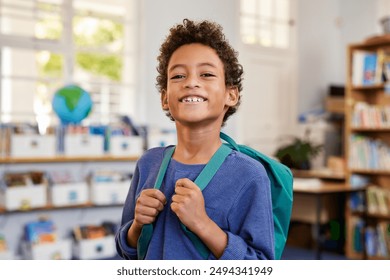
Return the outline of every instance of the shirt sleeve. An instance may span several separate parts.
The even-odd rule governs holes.
[[[120,230],[117,233],[115,237],[116,247],[118,254],[124,259],[136,260],[137,258],[137,249],[129,246],[127,243],[127,233],[132,223],[132,221],[131,221],[126,224],[121,226]]]
[[[249,180],[238,196],[236,201],[228,215],[229,227],[229,231],[226,232],[228,236],[228,243],[223,254],[220,259],[226,260],[231,259],[243,260],[266,259],[274,259],[274,231],[270,182],[266,174],[252,178],[253,179]]]
[[[130,227],[133,221],[134,217],[135,204],[137,187],[139,183],[139,169],[137,164],[131,183],[129,191],[123,207],[122,217],[121,224],[116,234],[115,238],[116,248],[118,255],[124,259],[137,259],[137,252],[136,248],[130,247],[127,242],[127,234]]]

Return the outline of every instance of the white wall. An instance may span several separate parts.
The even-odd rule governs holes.
[[[329,85],[334,84],[344,85],[345,81],[346,66],[345,65],[347,44],[359,42],[377,33],[378,28],[377,11],[377,0],[329,0],[325,1],[319,0],[298,0],[298,14],[297,18],[298,36],[298,94],[299,98],[298,103],[298,112],[303,113],[313,109],[323,108],[323,100],[327,93]]]

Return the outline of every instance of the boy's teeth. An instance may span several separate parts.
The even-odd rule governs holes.
[[[197,97],[187,97],[182,100],[182,101],[187,103],[196,102],[203,102],[204,100],[203,98]]]

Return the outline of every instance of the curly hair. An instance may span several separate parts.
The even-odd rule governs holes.
[[[214,49],[224,65],[225,81],[225,85],[228,87],[236,87],[239,93],[242,91],[242,83],[243,67],[238,61],[238,52],[232,48],[222,31],[222,27],[218,23],[207,21],[195,22],[188,19],[184,19],[182,24],[178,24],[170,29],[170,32],[166,39],[160,47],[160,55],[157,57],[158,63],[157,69],[158,73],[156,86],[160,93],[167,89],[167,83],[168,79],[167,72],[169,61],[173,53],[180,47],[187,44],[199,43]],[[225,114],[222,125],[224,125],[227,119],[236,112],[241,102],[241,95],[239,94],[238,102],[234,107],[230,107]],[[172,121],[173,119],[168,110],[167,115]]]

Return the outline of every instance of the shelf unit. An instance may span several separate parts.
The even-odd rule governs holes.
[[[33,158],[29,157],[23,158],[14,158],[10,157],[0,158],[0,164],[7,164],[38,163],[55,163],[78,162],[121,162],[136,161],[139,157],[123,157],[103,156],[99,156],[79,157],[56,156],[54,157],[47,157]]]
[[[364,140],[367,146],[368,140],[379,141],[390,148],[390,126],[386,125],[378,124],[362,125],[356,125],[353,118],[355,107],[358,103],[362,102],[377,109],[390,106],[390,94],[386,93],[386,86],[383,81],[383,76],[381,75],[371,85],[355,85],[357,68],[364,72],[365,67],[363,62],[363,68],[357,66],[356,53],[361,51],[374,53],[378,55],[378,51],[383,52],[390,53],[390,35],[385,35],[373,38],[361,43],[349,45],[347,49],[347,72],[346,91],[345,114],[345,126],[344,130],[345,136],[346,174],[346,178],[347,182],[351,182],[351,177],[355,175],[364,176],[370,183],[385,189],[390,189],[390,168],[378,167],[380,155],[367,152],[373,160],[369,166],[359,166],[360,161],[364,162],[362,154],[357,155],[358,145],[352,141],[353,137],[357,136]],[[359,212],[346,206],[346,221],[347,227],[346,248],[345,252],[347,257],[353,259],[389,259],[390,251],[388,247],[388,256],[370,256],[367,251],[367,242],[371,242],[366,237],[368,227],[375,227],[380,222],[390,222],[390,215],[373,215],[368,213],[366,193],[361,194],[363,210]],[[379,69],[377,64],[374,69],[377,72],[383,73]]]
[[[121,204],[98,205],[88,202],[84,204],[67,206],[56,207],[48,203],[46,206],[38,208],[32,208],[24,210],[16,210],[10,211],[0,207],[0,233],[5,235],[9,250],[13,252],[16,258],[20,258],[19,251],[19,246],[23,233],[23,226],[26,222],[36,220],[42,217],[49,217],[55,222],[60,237],[68,236],[74,227],[83,224],[100,224],[104,221],[120,222],[123,205]],[[115,157],[107,155],[108,156],[69,157],[59,156],[44,158],[0,158],[0,177],[6,172],[21,172],[34,170],[53,171],[57,171],[66,170],[77,175],[84,176],[95,170],[109,170],[130,173],[134,171],[136,162],[139,157]]]

